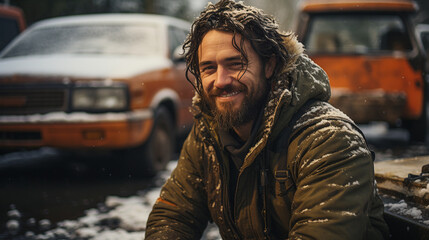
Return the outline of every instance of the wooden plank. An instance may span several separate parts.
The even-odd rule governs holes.
[[[410,174],[417,175],[421,175],[422,166],[429,164],[429,156],[424,156],[420,157],[417,157],[384,161],[376,162],[374,163],[375,177],[377,181],[378,188],[383,192],[397,196],[397,197],[406,198],[425,205],[429,205],[429,182],[427,177],[412,181],[408,178]]]

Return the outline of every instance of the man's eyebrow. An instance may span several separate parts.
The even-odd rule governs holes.
[[[237,56],[230,57],[225,59],[225,62],[238,61],[236,60],[242,61],[242,59],[241,55],[237,55]]]
[[[214,62],[212,61],[203,61],[199,63],[199,67],[210,65]]]
[[[241,61],[242,61],[242,57],[239,55],[231,57],[230,57],[223,60],[222,61],[227,62],[238,61],[236,60]],[[213,63],[215,61],[201,61],[199,64],[200,67],[203,66],[209,65]]]

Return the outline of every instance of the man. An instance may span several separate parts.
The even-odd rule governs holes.
[[[382,239],[387,236],[387,228],[382,217],[383,205],[377,194],[374,179],[372,158],[363,136],[351,120],[326,102],[330,96],[329,82],[325,72],[302,53],[303,49],[292,34],[281,33],[273,19],[258,9],[228,0],[222,0],[216,4],[209,4],[194,23],[185,45],[188,70],[195,78],[196,95],[193,103],[195,119],[194,127],[185,142],[176,168],[161,190],[160,197],[154,206],[147,223],[146,239],[199,239],[210,220],[216,223],[223,239]]]

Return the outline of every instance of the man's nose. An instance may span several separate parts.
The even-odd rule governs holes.
[[[214,86],[219,89],[223,89],[226,86],[232,84],[234,78],[231,75],[228,70],[222,67],[218,67],[217,72],[216,80],[215,81]]]

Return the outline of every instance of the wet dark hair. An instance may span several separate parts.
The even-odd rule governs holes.
[[[288,58],[288,53],[283,43],[283,39],[289,35],[283,33],[278,29],[278,25],[273,17],[262,12],[263,11],[254,7],[244,5],[241,1],[237,3],[231,0],[222,0],[215,4],[209,3],[207,7],[203,10],[198,18],[193,22],[191,31],[186,40],[183,47],[186,53],[185,55],[187,64],[186,77],[200,95],[202,94],[202,85],[199,68],[198,49],[206,33],[212,30],[217,30],[231,33],[234,35],[232,45],[241,53],[244,63],[248,63],[247,55],[244,49],[244,40],[249,40],[252,47],[259,56],[264,64],[274,55],[277,63],[273,73],[273,77],[281,70]],[[235,40],[237,34],[243,36],[238,44]],[[195,77],[195,83],[189,78],[189,73]]]

